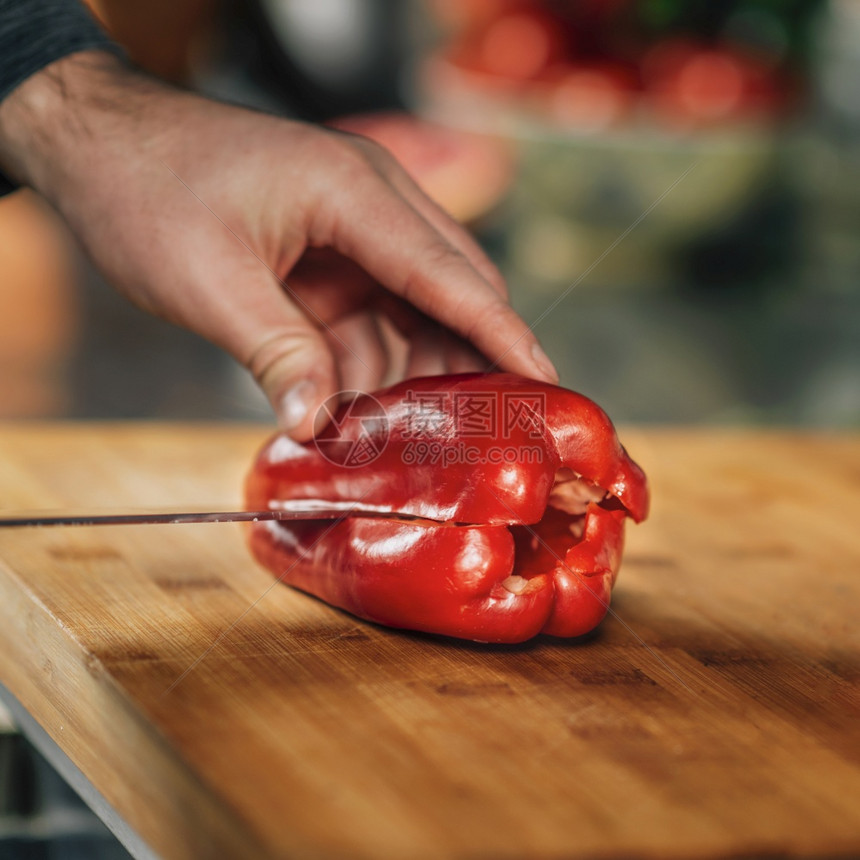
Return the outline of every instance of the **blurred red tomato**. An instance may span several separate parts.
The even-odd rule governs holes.
[[[571,63],[560,64],[550,72],[542,83],[539,101],[542,113],[557,125],[583,132],[597,132],[616,124],[627,116],[637,95],[637,82],[635,73],[620,64],[606,62],[579,65]]]
[[[727,48],[704,46],[690,41],[672,41],[658,44],[648,54],[643,63],[643,77],[654,107],[660,116],[671,123],[685,126],[715,123],[749,117],[773,115],[779,105],[777,83],[768,69],[755,60]]]
[[[522,4],[486,21],[464,36],[452,49],[449,55],[452,62],[461,67],[517,82],[533,80],[553,64],[563,59],[569,49],[569,35],[562,21],[544,10]]]

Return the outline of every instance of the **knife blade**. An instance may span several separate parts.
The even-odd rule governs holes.
[[[112,510],[108,512],[78,511],[73,512],[44,510],[32,511],[0,512],[0,528],[94,526],[147,524],[151,525],[168,524],[320,520],[332,520],[358,518],[382,519],[427,526],[465,526],[470,524],[439,520],[407,513],[344,505],[336,506],[285,507],[262,510],[218,510],[178,511],[159,509]]]

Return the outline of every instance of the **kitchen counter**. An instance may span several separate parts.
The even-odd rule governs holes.
[[[652,518],[628,529],[628,549],[613,599],[614,614],[586,641],[537,640],[520,647],[485,646],[387,630],[365,623],[278,583],[252,562],[237,524],[10,530],[0,533],[0,680],[45,743],[54,744],[104,803],[103,813],[135,853],[164,857],[587,858],[858,855],[860,851],[860,530],[860,435],[719,429],[626,429],[621,438],[652,479]],[[236,506],[243,476],[267,430],[249,425],[19,423],[0,427],[2,509]]]

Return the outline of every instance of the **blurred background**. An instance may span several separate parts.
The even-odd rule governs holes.
[[[431,195],[475,232],[510,280],[514,304],[541,337],[567,385],[591,395],[619,422],[758,423],[834,426],[860,425],[860,2],[853,0],[382,0],[93,0],[92,8],[138,66],[209,94],[289,116],[330,123],[369,135],[388,146]],[[6,417],[268,418],[268,408],[243,371],[216,349],[125,304],[85,265],[61,225],[29,191],[0,200],[0,411]]]

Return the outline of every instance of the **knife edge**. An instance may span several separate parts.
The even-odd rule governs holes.
[[[64,511],[42,510],[7,512],[0,511],[0,528],[56,527],[123,525],[156,525],[202,523],[331,520],[341,520],[357,518],[388,520],[396,522],[437,527],[442,526],[469,526],[474,524],[451,522],[407,513],[342,505],[327,507],[313,505],[308,508],[283,507],[263,510],[220,510],[176,511],[160,509],[141,509],[117,511],[78,511],[71,513]]]

